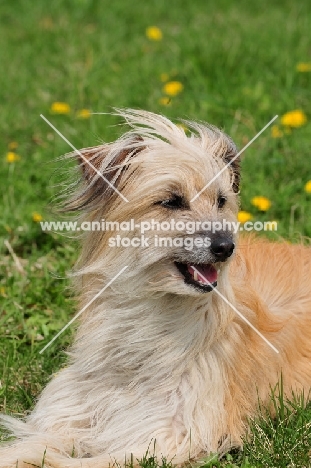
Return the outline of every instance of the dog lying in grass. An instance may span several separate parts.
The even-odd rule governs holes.
[[[188,121],[190,135],[164,117],[143,111],[119,111],[131,129],[116,142],[82,150],[76,155],[81,166],[81,183],[66,205],[67,210],[80,212],[80,222],[109,221],[120,228],[118,245],[116,233],[109,230],[94,230],[83,234],[81,255],[75,273],[75,285],[82,313],[68,366],[50,380],[26,423],[4,415],[1,422],[17,438],[0,449],[0,468],[29,468],[34,465],[55,468],[102,468],[117,462],[121,464],[133,454],[134,460],[143,456],[151,443],[156,453],[179,463],[211,453],[223,453],[231,447],[241,445],[241,438],[246,434],[248,418],[256,416],[259,400],[269,408],[271,390],[282,377],[285,396],[303,390],[308,393],[311,383],[311,287],[310,274],[311,248],[281,242],[273,243],[250,236],[239,240],[233,229],[207,230],[206,223],[234,223],[238,212],[239,166],[235,144],[217,128]],[[158,226],[165,226],[166,242],[159,243]],[[190,234],[179,229],[182,225],[194,227]],[[141,239],[141,226],[148,227],[145,238]]]

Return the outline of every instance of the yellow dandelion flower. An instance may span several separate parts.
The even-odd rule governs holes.
[[[161,41],[163,37],[163,35],[161,29],[155,26],[151,26],[147,28],[146,29],[146,35],[149,40],[154,41]]]
[[[76,115],[78,119],[79,118],[84,119],[90,118],[91,114],[90,110],[86,109],[82,109],[78,111]]]
[[[309,180],[305,185],[304,189],[307,193],[311,193],[311,180]]]
[[[164,105],[162,106],[167,106],[171,104],[171,98],[164,96],[159,99],[159,104]]]
[[[18,145],[18,143],[14,141],[10,142],[8,145],[8,149],[12,151],[16,149],[17,149]]]
[[[239,211],[237,218],[239,222],[244,224],[245,222],[249,221],[254,218],[253,217],[251,213],[247,212],[242,210],[243,211]]]
[[[168,82],[164,85],[163,90],[164,93],[170,96],[175,96],[181,92],[183,92],[182,91],[184,87],[182,83],[178,81],[171,81],[169,82]]]
[[[307,122],[307,118],[305,113],[303,111],[299,110],[294,110],[284,114],[281,119],[281,121],[282,125],[290,127],[299,127],[303,125]]]
[[[267,197],[261,196],[255,196],[257,197],[253,197],[251,201],[252,205],[253,205],[261,211],[267,211],[271,206],[271,202]]]
[[[299,72],[310,72],[311,70],[311,63],[309,62],[302,62],[297,64],[296,69]]]
[[[163,82],[167,82],[169,79],[169,75],[166,73],[161,73],[160,76],[160,80]]]
[[[273,125],[271,128],[271,134],[272,138],[279,138],[283,136],[283,133],[280,129],[278,125]]]
[[[71,110],[70,105],[64,102],[53,102],[50,109],[51,113],[58,114],[69,114]]]
[[[32,215],[32,220],[37,223],[43,220],[43,219],[42,215],[37,212],[33,212]]]
[[[6,156],[6,160],[8,163],[12,163],[16,162],[20,160],[20,156],[14,152],[12,151],[8,152],[7,152]]]
[[[6,290],[4,286],[1,286],[0,289],[0,295],[2,296],[6,296]]]

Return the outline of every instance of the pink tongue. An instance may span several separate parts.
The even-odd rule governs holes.
[[[195,280],[194,276],[197,271],[197,280],[198,280],[206,284],[212,283],[210,284],[216,283],[217,279],[217,272],[215,268],[211,265],[188,265],[187,267],[189,272]]]

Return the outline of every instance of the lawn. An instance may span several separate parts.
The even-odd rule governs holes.
[[[29,410],[46,382],[66,361],[65,350],[73,337],[74,325],[41,355],[39,351],[71,318],[75,310],[75,303],[67,276],[77,256],[77,246],[70,236],[42,232],[38,220],[54,220],[50,205],[67,175],[67,168],[56,158],[72,149],[39,115],[43,114],[77,149],[115,139],[122,131],[115,116],[90,114],[95,112],[109,113],[113,107],[133,107],[163,113],[174,120],[182,118],[207,121],[224,129],[241,148],[276,115],[281,116],[242,155],[241,209],[255,221],[277,220],[279,231],[265,234],[273,238],[284,237],[291,243],[311,234],[311,187],[306,191],[306,184],[311,178],[310,138],[311,66],[311,5],[309,1],[276,0],[259,2],[224,0],[214,2],[201,0],[113,1],[101,0],[2,1],[0,7],[0,43],[2,70],[0,77],[1,112],[0,123],[2,131],[0,165],[1,200],[0,237],[0,410],[22,416]],[[299,398],[293,406],[280,401],[277,420],[264,419],[253,423],[253,438],[247,442],[244,453],[234,451],[221,461],[202,462],[202,466],[277,467],[309,467],[306,455],[311,449],[310,437],[305,437],[307,420],[311,420],[311,410]],[[251,201],[258,196],[271,200],[270,208],[259,210]],[[173,81],[182,84],[172,97],[169,84]],[[146,29],[153,26],[160,29],[152,29],[147,36]]]

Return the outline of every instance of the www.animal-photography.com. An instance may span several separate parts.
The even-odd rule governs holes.
[[[185,466],[208,468],[311,467],[311,226],[310,97],[311,74],[310,7],[308,0],[296,3],[289,0],[255,3],[244,0],[149,2],[82,0],[46,2],[3,1],[0,7],[2,67],[1,145],[0,302],[0,468],[99,468],[118,467],[169,468]]]

